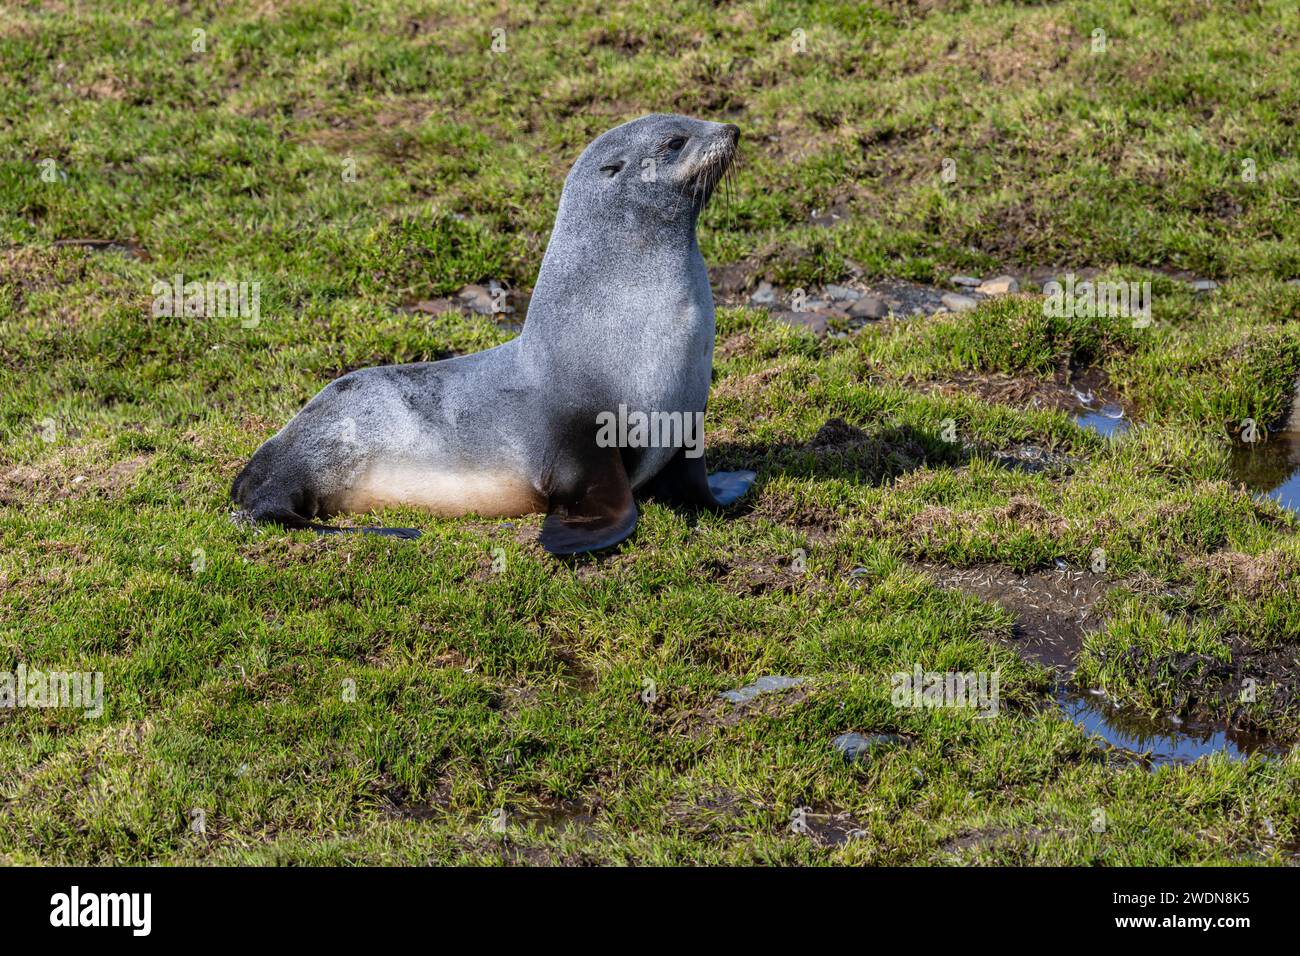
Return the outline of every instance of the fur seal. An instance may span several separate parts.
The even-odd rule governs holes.
[[[363,512],[391,505],[413,506],[441,515],[513,516],[546,511],[540,542],[551,554],[568,555],[608,548],[628,538],[638,521],[634,492],[689,507],[724,508],[745,494],[756,476],[750,471],[708,474],[700,448],[686,447],[684,429],[659,442],[634,426],[623,440],[611,440],[607,427],[613,414],[659,425],[687,416],[702,423],[711,380],[715,327],[714,302],[696,235],[696,220],[736,155],[739,127],[655,113],[605,131],[584,150],[568,173],[522,334],[497,348],[441,361],[377,367],[350,372],[329,384],[282,429],[259,448],[233,482],[232,497],[255,521],[337,532],[312,521],[343,512]],[[364,529],[409,536],[409,529]]]

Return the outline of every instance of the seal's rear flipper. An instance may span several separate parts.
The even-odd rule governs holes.
[[[617,449],[608,449],[609,453],[587,480],[586,486],[575,500],[567,502],[553,500],[539,537],[540,544],[551,554],[561,556],[590,552],[612,547],[626,539],[636,527],[638,515],[627,474]]]
[[[683,449],[643,487],[646,495],[673,505],[714,509],[725,508],[741,498],[753,484],[757,474],[751,471],[720,472],[708,474],[703,455],[689,458]]]

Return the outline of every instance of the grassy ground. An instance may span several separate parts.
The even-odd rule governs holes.
[[[1291,863],[1300,839],[1300,758],[1210,760],[1151,772],[1104,752],[1050,706],[1053,675],[1015,652],[1014,611],[944,587],[918,565],[1044,570],[1106,554],[1104,623],[1083,641],[1077,679],[1137,709],[1228,717],[1289,743],[1300,736],[1300,549],[1297,518],[1228,481],[1229,438],[1247,417],[1274,428],[1287,416],[1300,353],[1300,165],[1300,17],[1290,2],[838,3],[574,3],[484,10],[468,3],[4,3],[0,12],[0,665],[103,671],[106,713],[96,720],[65,710],[0,710],[0,860],[12,863],[372,862]],[[418,543],[245,529],[229,521],[228,482],[250,452],[324,384],[349,368],[478,350],[509,336],[486,319],[419,316],[400,307],[475,282],[533,283],[566,168],[589,138],[619,121],[664,109],[738,123],[746,154],[731,201],[708,212],[700,238],[707,258],[790,287],[859,275],[941,282],[951,274],[1066,264],[1154,282],[1154,321],[1046,318],[1034,296],[1006,296],[964,314],[875,323],[848,337],[818,339],[744,307],[722,309],[709,439],[711,463],[759,471],[752,502],[728,519],[645,506],[638,534],[614,556],[560,564],[531,543],[539,521],[440,520],[394,511],[384,521],[423,527]],[[1056,411],[994,401],[981,382],[1035,384],[1087,369],[1102,372],[1143,427],[1111,445]],[[1000,671],[1000,715],[892,707],[889,675],[919,666],[936,671]],[[153,317],[153,281],[174,276],[261,282],[261,322]],[[803,685],[736,710],[716,695],[767,673],[802,676]],[[904,741],[850,765],[829,744],[844,732],[897,733]],[[1031,443],[1066,464],[1030,473],[999,465],[998,452]],[[1196,296],[1167,274],[1185,270],[1221,281],[1213,296]],[[117,239],[137,254],[53,245],[67,238]],[[1240,704],[1235,688],[1258,674],[1257,700]],[[828,207],[845,213],[832,229],[809,221]]]

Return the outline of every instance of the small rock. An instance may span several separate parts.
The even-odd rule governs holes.
[[[980,278],[976,277],[960,275],[955,275],[950,278],[950,283],[956,286],[973,288],[981,285],[982,281]]]
[[[1207,292],[1216,289],[1218,285],[1216,281],[1208,279],[1198,279],[1189,283],[1192,289],[1197,292]]]
[[[947,293],[942,296],[941,301],[945,307],[955,312],[961,312],[973,309],[978,305],[978,301],[972,297],[954,293]]]
[[[826,285],[823,293],[832,300],[837,301],[856,301],[862,297],[862,293],[857,290],[837,284]]]
[[[977,286],[976,291],[985,295],[1000,295],[1019,292],[1019,282],[1013,277],[1004,275],[982,282]]]
[[[1300,287],[1300,277],[1295,279],[1291,279],[1287,281],[1288,285],[1296,286]]]
[[[771,283],[764,281],[758,287],[750,298],[751,303],[758,305],[771,305],[775,300],[775,290]]]
[[[723,692],[720,696],[730,702],[739,704],[747,702],[762,694],[786,690],[801,685],[805,679],[777,675],[760,677],[752,683],[737,689]]]
[[[862,759],[878,748],[906,744],[905,739],[897,734],[887,733],[864,735],[854,732],[837,736],[832,741],[832,746],[848,760],[853,761]]]
[[[848,311],[849,317],[876,319],[885,318],[889,313],[888,307],[884,301],[875,295],[865,294],[855,301]]]
[[[479,285],[467,285],[458,292],[458,297],[462,303],[478,314],[489,315],[494,311],[493,304],[494,300],[491,291]]]
[[[798,328],[804,328],[819,336],[825,335],[828,329],[828,325],[826,316],[808,312],[781,311],[772,313],[773,318],[786,324]]]

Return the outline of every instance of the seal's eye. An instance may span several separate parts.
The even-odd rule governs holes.
[[[685,137],[677,136],[667,141],[666,146],[670,151],[677,151],[683,148],[687,141]]]
[[[622,170],[624,163],[620,161],[600,166],[601,171],[605,173],[610,179]]]

